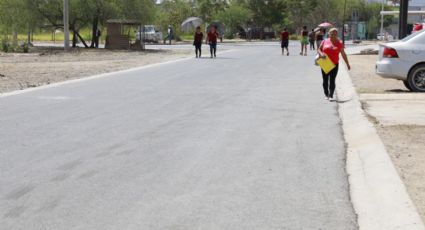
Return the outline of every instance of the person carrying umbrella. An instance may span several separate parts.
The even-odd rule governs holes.
[[[322,58],[328,58],[336,65],[329,73],[325,73],[322,69],[323,85],[324,93],[326,97],[325,99],[332,101],[335,101],[334,97],[334,93],[336,86],[335,82],[338,73],[339,63],[339,55],[341,54],[347,66],[348,70],[352,69],[351,68],[349,62],[342,43],[338,37],[338,31],[335,27],[329,30],[329,38],[323,41],[317,51],[321,59]]]
[[[206,43],[209,44],[210,48],[210,50],[211,58],[216,57],[217,44],[217,40],[219,37],[219,33],[217,32],[217,28],[216,26],[212,26],[209,31],[206,38]]]
[[[201,50],[203,38],[204,36],[202,32],[201,31],[201,27],[197,25],[196,30],[194,37],[194,41],[193,45],[195,46],[196,58],[201,58],[202,50]]]
[[[324,29],[320,28],[316,34],[316,41],[317,47],[320,47],[321,44],[324,39]]]

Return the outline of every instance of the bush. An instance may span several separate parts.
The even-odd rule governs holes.
[[[29,53],[29,44],[26,42],[24,42],[21,46],[24,53]]]
[[[293,34],[289,36],[289,39],[292,40],[300,40],[300,39],[299,35],[295,34]]]
[[[2,51],[7,53],[8,52],[10,51],[11,46],[8,40],[2,40],[1,44],[2,46]]]

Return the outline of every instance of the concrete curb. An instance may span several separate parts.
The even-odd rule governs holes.
[[[339,113],[343,127],[345,140],[347,144],[347,172],[349,176],[350,190],[351,197],[355,211],[358,216],[358,223],[361,230],[425,230],[424,225],[399,176],[383,144],[374,127],[367,119],[364,112],[347,70],[344,65],[341,69],[338,77],[337,90],[338,100],[342,102],[339,105]]]

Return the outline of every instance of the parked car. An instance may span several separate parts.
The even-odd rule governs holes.
[[[389,78],[401,80],[408,89],[415,92],[425,92],[425,30],[413,34],[397,42],[381,44],[379,51],[379,59],[376,65],[376,73],[385,78]]]
[[[261,40],[275,39],[276,37],[276,36],[275,32],[267,32],[263,29],[265,28],[257,27],[253,27],[247,29],[239,28],[239,32],[236,34],[242,39],[263,39]]]
[[[158,42],[163,40],[163,33],[155,29],[155,26],[151,25],[145,25],[143,28],[143,41],[146,42],[158,43]],[[141,31],[137,31],[139,32],[136,32],[136,39],[140,41],[141,33],[142,35]]]
[[[377,39],[379,40],[394,41],[394,37],[390,34],[385,34],[385,32],[383,36],[384,36],[382,40],[382,34],[380,33],[378,34],[377,35]]]

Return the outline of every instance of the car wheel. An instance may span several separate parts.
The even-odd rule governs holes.
[[[404,86],[411,91],[413,91],[409,84],[407,80],[406,80],[404,81],[403,82]]]
[[[410,72],[407,80],[410,87],[412,91],[417,92],[425,92],[425,64],[421,64],[413,68]]]

